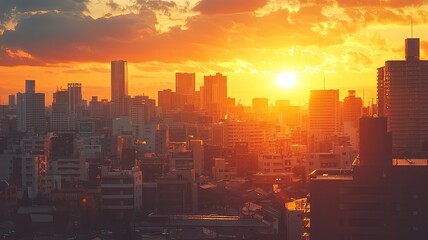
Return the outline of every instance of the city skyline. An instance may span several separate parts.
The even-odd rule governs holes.
[[[348,89],[355,89],[360,96],[365,92],[366,99],[376,98],[376,68],[384,65],[384,59],[403,59],[403,39],[411,36],[410,22],[413,18],[413,36],[421,38],[421,59],[426,59],[427,43],[423,34],[427,27],[426,22],[427,5],[420,1],[386,1],[366,3],[355,3],[341,0],[328,2],[301,1],[265,1],[261,0],[247,1],[236,0],[227,5],[220,1],[189,1],[187,6],[183,1],[128,1],[124,0],[108,1],[83,1],[79,2],[64,0],[49,4],[27,3],[23,2],[9,3],[0,2],[3,16],[0,22],[0,85],[1,102],[6,102],[8,94],[22,91],[22,82],[27,79],[37,79],[39,90],[46,93],[46,102],[49,106],[56,86],[65,87],[68,82],[81,82],[84,88],[83,99],[89,99],[94,95],[109,99],[110,61],[120,59],[129,60],[129,95],[148,95],[156,98],[156,91],[168,88],[174,89],[174,72],[196,72],[196,88],[202,85],[203,77],[220,72],[229,78],[229,94],[248,106],[253,97],[270,97],[270,102],[280,99],[289,99],[295,104],[301,105],[309,100],[309,89],[323,89],[325,79],[326,89],[340,89],[340,98],[345,97]],[[297,83],[293,89],[280,88],[276,76],[284,73],[296,73]],[[32,36],[32,41],[26,40],[25,36]],[[100,29],[109,29],[108,33]],[[79,35],[79,40],[72,34]]]

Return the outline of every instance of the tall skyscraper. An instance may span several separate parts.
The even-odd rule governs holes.
[[[51,131],[67,131],[72,130],[75,128],[71,128],[71,121],[69,107],[69,92],[66,90],[57,90],[53,95],[53,99],[51,116],[50,123]]]
[[[339,129],[339,90],[311,90],[310,94],[309,107],[309,130],[315,132],[332,133],[337,132]]]
[[[70,115],[79,116],[81,115],[83,109],[82,94],[82,87],[81,83],[68,83],[68,106]]]
[[[125,98],[128,94],[128,73],[127,62],[122,60],[118,60],[120,61],[112,61],[111,64],[111,100],[114,101]]]
[[[33,132],[44,133],[46,130],[45,107],[45,93],[35,93],[35,80],[26,80],[26,93],[17,93],[17,123],[18,131],[23,132]]]
[[[385,66],[378,69],[378,95],[379,115],[388,117],[388,129],[392,134],[393,147],[394,157],[407,157],[409,158],[426,156],[428,144],[428,60],[420,60],[419,49],[419,38],[410,38],[405,40],[405,60],[390,60],[385,62]]]
[[[348,122],[358,129],[359,125],[359,120],[362,116],[362,111],[363,103],[361,98],[356,96],[355,90],[349,90],[348,92],[348,96],[344,98],[343,105],[343,122]]]
[[[205,108],[209,112],[219,117],[223,117],[226,112],[227,104],[227,76],[225,76],[220,73],[216,73],[216,75],[211,76],[204,76],[204,85],[202,89],[203,108]]]
[[[189,95],[194,95],[195,91],[195,73],[187,73],[177,72],[176,75],[176,91],[178,94]]]

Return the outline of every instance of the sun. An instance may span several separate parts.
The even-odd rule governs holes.
[[[296,73],[292,72],[286,72],[277,75],[277,82],[280,87],[287,89],[293,88],[296,85],[297,81]]]

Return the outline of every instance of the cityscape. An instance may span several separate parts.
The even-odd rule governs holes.
[[[12,3],[0,0],[0,94],[8,101],[0,101],[0,239],[21,240],[121,240],[203,240],[207,239],[298,240],[425,240],[428,235],[428,79],[427,41],[414,35],[413,18],[410,23],[411,35],[401,39],[400,56],[392,59],[380,54],[381,64],[368,70],[375,74],[371,82],[375,93],[366,93],[361,86],[348,83],[332,84],[327,66],[323,73],[323,82],[301,88],[304,74],[288,68],[264,75],[275,78],[275,88],[270,95],[264,87],[245,82],[236,83],[235,78],[245,66],[255,67],[248,76],[260,74],[259,65],[239,60],[241,68],[234,73],[222,68],[165,68],[170,80],[135,77],[135,71],[142,71],[138,63],[155,61],[159,68],[172,62],[180,63],[179,56],[201,51],[199,44],[169,46],[170,38],[163,39],[157,35],[184,33],[195,26],[199,17],[253,15],[259,19],[284,11],[291,15],[318,3],[299,1],[220,0],[182,1],[134,1],[106,1],[106,6],[97,8],[95,2],[69,0],[47,1],[43,7],[22,2]],[[148,60],[119,47],[102,49],[104,41],[87,48],[83,42],[63,46],[64,52],[76,52],[67,56],[55,51],[57,42],[69,40],[54,37],[46,43],[33,32],[35,48],[28,48],[14,34],[31,27],[29,19],[46,26],[56,21],[40,21],[37,17],[72,17],[77,12],[91,15],[78,15],[81,21],[110,21],[114,18],[142,16],[156,22],[154,30],[143,24],[123,27],[122,35],[131,30],[139,32],[143,39],[133,39],[130,48],[136,44],[149,45],[134,49],[146,51]],[[95,86],[88,71],[79,72],[86,78],[47,83],[35,68],[52,69],[51,75],[64,64],[94,61],[103,73],[108,68],[109,81]],[[413,7],[424,10],[427,5],[397,1],[379,1],[379,9],[395,9]],[[99,25],[63,33],[65,39],[96,34],[105,25]],[[333,8],[349,10],[351,2],[337,1]],[[136,87],[139,81],[151,82],[155,87],[151,90]],[[15,70],[17,76],[30,76],[17,82],[7,80]],[[183,28],[175,28],[175,21],[187,21]],[[58,22],[57,30],[70,27],[63,22]],[[236,50],[236,46],[226,44],[220,49]],[[53,50],[41,51],[45,44],[52,45]],[[104,33],[107,42],[116,36]],[[320,35],[311,41],[327,41]],[[193,60],[185,64],[197,65],[197,60]],[[159,59],[149,59],[151,55],[159,55]],[[121,27],[110,29],[121,32]]]

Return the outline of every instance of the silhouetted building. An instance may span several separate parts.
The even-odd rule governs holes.
[[[362,118],[360,124],[360,156],[354,161],[353,172],[346,170],[331,170],[317,171],[311,174],[309,199],[310,205],[310,226],[309,230],[310,238],[314,240],[323,239],[339,240],[344,239],[378,240],[401,239],[426,239],[428,232],[428,223],[426,219],[428,208],[428,189],[425,185],[428,180],[428,167],[426,159],[392,159],[392,141],[391,134],[387,132],[387,118]]]
[[[207,110],[209,113],[218,118],[221,118],[226,113],[227,103],[227,76],[225,76],[220,73],[216,73],[216,75],[204,76],[204,85],[202,88],[202,98],[203,108]]]
[[[427,149],[423,149],[424,143],[428,141],[428,61],[419,59],[419,38],[410,38],[405,40],[405,60],[390,60],[385,62],[385,66],[378,69],[378,93],[379,115],[388,117],[388,129],[393,135],[393,142],[394,156],[411,158],[414,157],[425,157],[427,153]]]
[[[44,133],[46,130],[45,107],[45,93],[35,93],[35,80],[26,80],[26,93],[17,93],[17,123],[18,131],[23,132],[33,132]]]
[[[158,188],[157,192],[158,196],[157,205],[158,213],[163,214],[175,214],[192,213],[196,213],[198,205],[197,200],[197,186],[195,178],[195,170],[173,170],[165,176],[158,179]]]
[[[128,96],[128,73],[127,62],[122,60],[118,61],[112,61],[111,64],[111,101],[115,101],[124,97]]]
[[[195,73],[188,73],[177,72],[175,75],[176,93],[184,95],[189,95],[193,96],[195,92]]]

